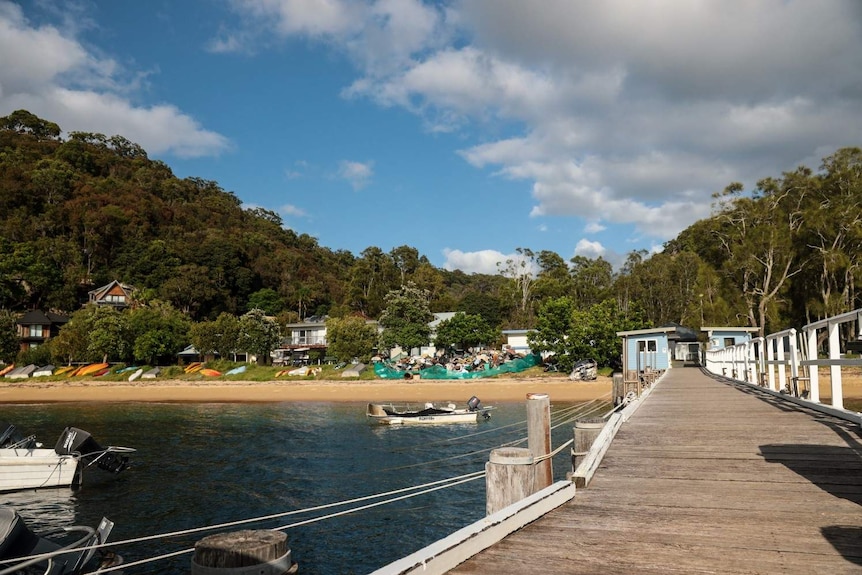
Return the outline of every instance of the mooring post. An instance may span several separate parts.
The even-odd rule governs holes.
[[[486,514],[490,515],[538,491],[535,486],[535,469],[534,458],[528,448],[507,447],[492,449],[486,468]]]
[[[614,372],[612,375],[612,396],[613,406],[615,407],[621,404],[626,394],[626,388],[624,378],[622,372]]]
[[[287,535],[283,532],[268,530],[243,530],[234,532],[217,534],[206,537],[196,543],[191,570],[191,575],[284,575],[297,573],[299,567],[291,558],[291,552],[287,545]]]
[[[572,472],[576,471],[578,466],[585,457],[603,428],[606,421],[601,418],[586,418],[577,420],[573,429]],[[583,485],[576,485],[576,487],[583,487]]]
[[[553,483],[553,463],[550,457],[540,460],[544,456],[551,454],[550,405],[549,394],[541,393],[528,393],[527,397],[528,439],[528,445],[530,452],[536,461],[536,487],[537,491],[549,486]]]

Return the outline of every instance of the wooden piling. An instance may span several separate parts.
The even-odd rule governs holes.
[[[574,472],[587,453],[605,425],[606,421],[601,418],[587,418],[576,420],[573,430],[572,471]]]
[[[550,401],[548,394],[542,393],[528,393],[527,397],[528,439],[528,445],[531,455],[537,460],[536,467],[536,491],[549,486],[553,483],[553,463],[550,457],[540,461],[539,458],[551,454]]]
[[[217,534],[206,537],[196,543],[191,570],[191,575],[284,575],[297,573],[299,567],[291,559],[291,552],[287,545],[287,535],[283,532],[268,530],[243,530],[234,532]]]
[[[536,468],[532,454],[528,448],[505,447],[492,450],[486,468],[486,514],[490,515],[538,491],[535,485]]]
[[[625,381],[622,372],[614,372],[612,375],[612,394],[613,406],[615,407],[621,404],[626,394],[626,390]]]

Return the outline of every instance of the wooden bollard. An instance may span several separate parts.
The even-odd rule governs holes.
[[[550,402],[548,394],[542,393],[530,393],[526,395],[527,401],[528,445],[530,452],[536,460],[551,453]],[[553,467],[551,458],[547,458],[536,463],[536,491],[549,486],[553,483]]]
[[[613,406],[615,407],[621,404],[626,394],[626,389],[623,374],[620,372],[614,372],[612,375],[612,392]]]
[[[576,471],[578,466],[590,449],[606,423],[605,419],[599,418],[589,418],[576,420],[573,430],[572,467],[572,472]]]
[[[283,532],[268,530],[243,530],[235,532],[217,534],[206,537],[196,543],[191,570],[192,575],[284,575],[297,573],[299,567],[291,558],[291,552],[287,545],[287,535]]]
[[[538,491],[535,487],[535,469],[534,460],[528,448],[507,447],[494,449],[490,453],[489,461],[486,465],[486,514],[490,515]]]

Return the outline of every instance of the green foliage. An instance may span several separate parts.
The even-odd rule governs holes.
[[[273,316],[278,315],[284,308],[284,302],[275,290],[268,288],[264,288],[253,293],[249,297],[248,304],[251,309],[261,309],[268,315]]]
[[[242,351],[241,330],[240,320],[235,316],[226,312],[222,312],[215,321],[204,321],[191,325],[189,332],[189,337],[192,344],[202,357],[207,357],[213,354],[217,354],[225,360],[238,351]]]
[[[15,361],[17,365],[28,365],[32,364],[38,367],[50,364],[52,361],[52,354],[50,340],[48,343],[23,351],[20,350]]]
[[[327,318],[326,323],[326,330],[328,346],[327,353],[341,361],[351,361],[354,357],[362,361],[368,361],[376,345],[378,333],[376,327],[367,323],[365,319],[357,316],[352,316],[341,318]]]
[[[390,292],[385,297],[386,307],[380,317],[379,323],[383,329],[380,340],[382,347],[389,349],[398,346],[407,351],[429,344],[431,330],[428,324],[433,320],[434,316],[430,311],[428,302],[429,296],[428,292],[417,287],[411,281],[404,286]]]
[[[239,321],[240,336],[239,341],[239,348],[256,355],[258,363],[268,364],[270,358],[270,354],[280,342],[281,336],[280,328],[277,322],[267,317],[262,310],[253,309],[241,317]]]
[[[0,361],[7,363],[13,362],[19,349],[19,342],[17,332],[17,315],[8,310],[0,309]]]
[[[649,327],[642,310],[634,305],[625,310],[621,309],[615,299],[609,299],[592,306],[587,310],[579,310],[573,300],[565,297],[545,302],[539,309],[537,321],[537,329],[528,333],[528,341],[534,352],[552,353],[562,371],[570,371],[579,359],[595,359],[601,367],[613,365],[620,356],[621,346],[620,339],[615,333]]]
[[[175,361],[177,353],[181,351],[189,341],[190,322],[187,317],[174,308],[169,304],[155,301],[146,306],[137,307],[128,312],[129,322],[134,341],[133,352],[135,360],[152,365],[164,364]]]
[[[434,345],[439,348],[447,348],[454,347],[461,350],[481,346],[489,346],[499,338],[499,332],[489,326],[487,322],[479,315],[470,315],[460,312],[449,319],[442,322],[438,325]]]

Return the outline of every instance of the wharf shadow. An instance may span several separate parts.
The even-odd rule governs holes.
[[[851,438],[849,442],[857,445],[846,446],[805,444],[773,444],[760,446],[761,453],[767,462],[781,464],[834,497],[862,506],[862,461],[859,443]],[[820,528],[823,536],[843,558],[855,564],[862,565],[862,526],[850,525],[832,525]]]

